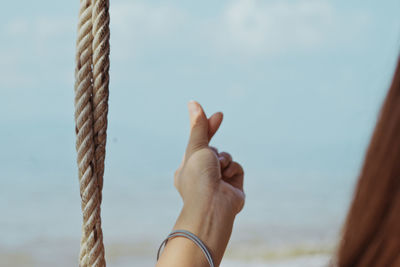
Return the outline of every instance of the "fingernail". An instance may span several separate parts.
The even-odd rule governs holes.
[[[189,100],[188,106],[189,112],[192,116],[193,115],[197,114],[200,110],[198,105],[195,101],[191,100],[190,102]]]

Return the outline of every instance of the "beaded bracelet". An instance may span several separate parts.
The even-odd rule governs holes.
[[[179,236],[181,237],[185,237],[189,239],[195,243],[201,249],[210,265],[210,267],[214,267],[214,264],[210,253],[204,243],[195,235],[188,231],[184,230],[178,230],[171,232],[168,236],[161,244],[158,250],[157,255],[157,260],[159,259],[160,253],[163,246],[166,245],[169,239],[175,237]]]

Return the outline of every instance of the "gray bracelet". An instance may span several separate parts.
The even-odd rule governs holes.
[[[168,236],[161,244],[158,250],[157,255],[157,261],[158,261],[162,247],[167,244],[168,240],[171,238],[179,236],[188,238],[189,239],[193,241],[196,245],[200,247],[210,265],[210,267],[214,267],[214,264],[210,253],[204,243],[195,235],[188,231],[184,230],[177,230],[172,232],[168,235]]]

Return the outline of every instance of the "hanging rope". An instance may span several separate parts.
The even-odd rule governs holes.
[[[102,195],[106,139],[108,105],[109,65],[109,0],[80,0],[77,43],[75,79],[75,111],[77,160],[79,173],[81,204],[83,219],[81,245],[79,261],[81,267],[94,266],[105,266],[103,238],[101,226],[100,208]]]

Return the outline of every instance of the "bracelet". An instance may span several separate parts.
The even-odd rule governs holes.
[[[195,243],[201,249],[210,265],[210,267],[214,267],[214,264],[210,253],[204,243],[195,235],[188,231],[184,230],[177,230],[172,232],[168,235],[168,236],[161,244],[158,250],[157,255],[157,261],[158,261],[162,247],[165,246],[170,238],[181,236],[179,237],[185,237],[189,239]]]

